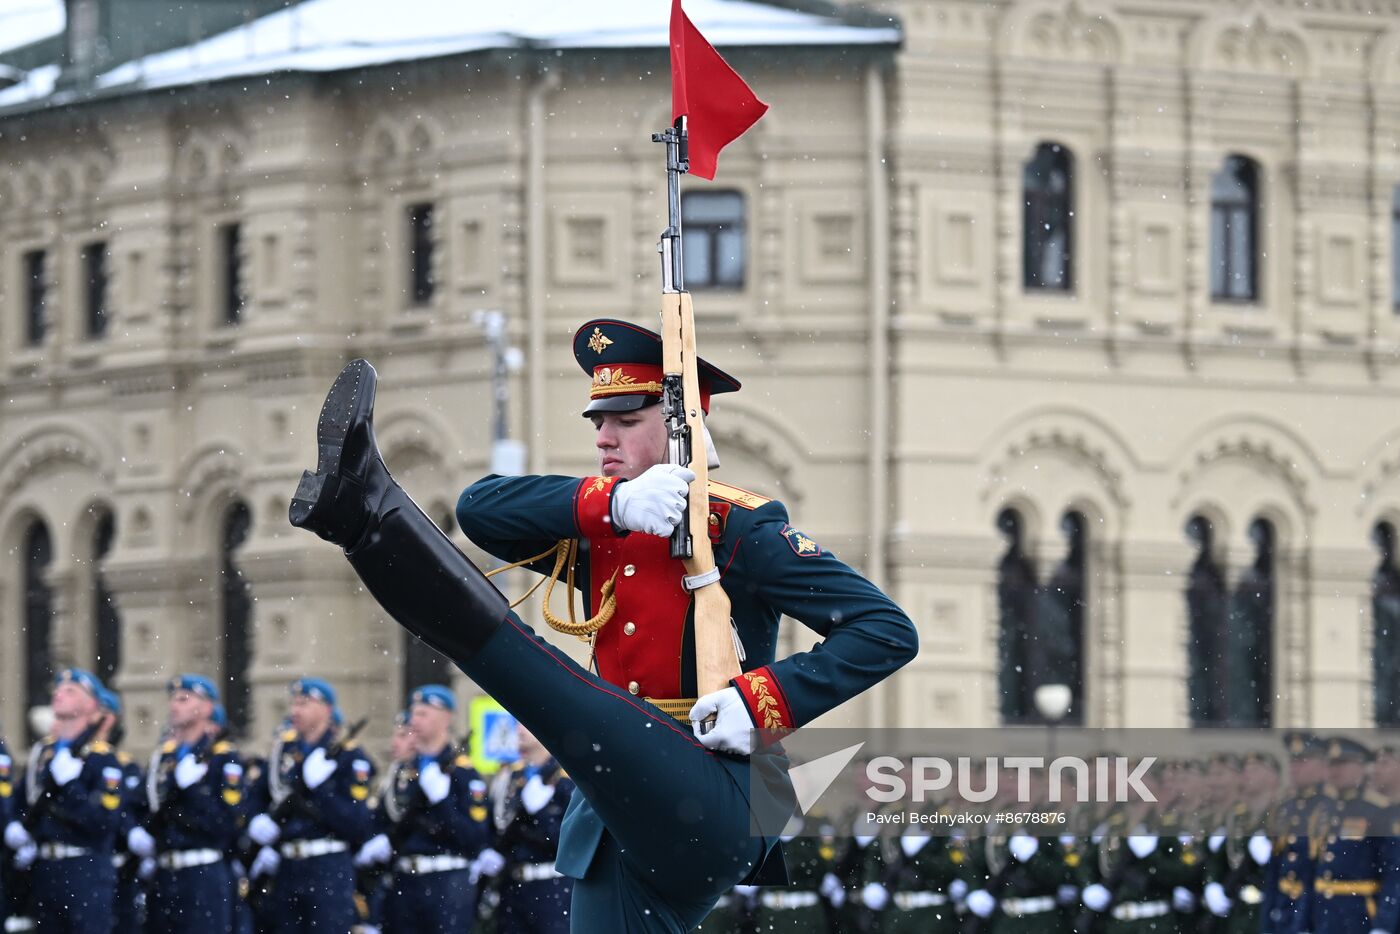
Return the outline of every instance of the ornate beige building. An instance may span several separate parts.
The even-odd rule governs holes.
[[[1400,2],[1342,0],[1160,3],[911,0],[825,20],[748,3],[757,16],[800,19],[817,38],[725,37],[697,1],[691,14],[773,109],[721,158],[718,183],[686,183],[702,351],[746,382],[713,413],[726,481],[784,498],[802,529],[885,585],[920,625],[922,655],[889,683],[832,716],[831,723],[982,725],[1000,722],[1007,541],[996,525],[1012,509],[1020,521],[1019,554],[1043,584],[1065,561],[1064,515],[1082,523],[1082,717],[1092,725],[1182,725],[1190,721],[1188,575],[1199,554],[1184,530],[1194,516],[1208,521],[1226,592],[1259,555],[1247,532],[1261,518],[1273,533],[1267,686],[1272,723],[1352,726],[1372,723],[1372,529],[1400,517],[1400,332],[1392,258],[1400,164]],[[314,455],[313,424],[323,389],[348,355],[367,355],[382,373],[379,434],[394,473],[437,515],[449,516],[459,488],[490,469],[493,352],[473,314],[501,308],[524,365],[509,377],[509,433],[526,444],[528,470],[582,475],[594,464],[569,337],[587,316],[654,317],[664,199],[660,149],[648,137],[669,118],[662,26],[631,44],[509,42],[378,65],[299,65],[264,77],[180,71],[156,57],[110,81],[72,87],[38,74],[0,93],[0,572],[0,715],[12,735],[34,695],[26,662],[99,664],[103,591],[120,616],[118,683],[140,741],[159,729],[165,676],[186,668],[221,673],[249,686],[249,731],[264,736],[279,719],[286,681],[305,672],[333,679],[351,715],[370,713],[381,735],[404,691],[403,643],[333,549],[286,524],[287,498]],[[48,636],[26,631],[27,612],[52,620]]]

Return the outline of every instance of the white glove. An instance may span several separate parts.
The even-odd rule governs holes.
[[[258,814],[251,819],[247,827],[247,833],[250,839],[265,847],[271,846],[279,839],[281,831],[277,824],[267,814]]]
[[[33,843],[28,843],[18,849],[14,858],[14,865],[19,869],[24,870],[33,865],[37,858],[37,845]]]
[[[758,886],[737,884],[733,886],[732,893],[746,900],[750,900],[758,893]]]
[[[690,468],[671,464],[658,464],[649,468],[634,480],[618,484],[613,491],[612,515],[617,531],[627,530],[658,536],[669,536],[680,521],[688,501],[689,485],[697,476]]]
[[[1251,856],[1258,865],[1265,866],[1270,862],[1273,854],[1273,843],[1266,835],[1257,833],[1251,837],[1248,843],[1248,850]]]
[[[437,761],[431,761],[420,771],[418,779],[419,784],[425,796],[430,804],[435,805],[445,800],[451,789],[451,777],[444,773]]]
[[[1196,904],[1196,895],[1184,886],[1175,886],[1172,892],[1172,901],[1173,907],[1177,912],[1184,913],[1189,913],[1194,911]]]
[[[256,879],[264,875],[272,875],[276,873],[280,865],[280,854],[274,849],[269,846],[264,846],[255,857],[249,871],[250,878]]]
[[[1217,853],[1226,840],[1226,835],[1217,833],[1211,835],[1208,839],[1208,847],[1211,853]]]
[[[1211,882],[1205,888],[1203,894],[1206,905],[1213,915],[1223,918],[1228,916],[1232,903],[1230,898],[1226,895],[1222,884],[1218,882]]]
[[[967,881],[958,877],[950,883],[947,891],[954,901],[960,901],[964,900],[968,892],[969,887]]]
[[[971,892],[967,895],[966,902],[968,909],[979,918],[988,918],[996,908],[996,899],[985,890],[979,889]]]
[[[1390,934],[1390,932],[1386,930],[1376,927],[1371,927],[1369,934]]]
[[[174,771],[174,776],[176,783],[180,789],[187,789],[193,784],[203,779],[208,771],[208,764],[199,763],[192,753],[184,755],[178,762]]]
[[[29,832],[25,829],[20,821],[12,820],[4,829],[4,843],[11,849],[17,851],[23,847],[31,845],[35,842]]]
[[[357,929],[360,934],[381,934],[381,929],[379,926],[367,924],[361,924]]]
[[[1095,883],[1084,888],[1081,894],[1081,899],[1085,906],[1096,912],[1102,912],[1111,902],[1112,896],[1108,889],[1101,884]]]
[[[317,747],[308,755],[303,763],[302,772],[303,780],[309,789],[314,790],[326,781],[338,768],[338,762],[327,759],[324,747]]]
[[[53,756],[48,768],[59,787],[65,786],[74,779],[83,771],[83,761],[74,757],[66,746]]]
[[[552,799],[555,793],[555,786],[545,784],[538,774],[528,780],[521,790],[521,801],[527,813],[534,815],[544,808]]]
[[[1143,859],[1155,851],[1158,844],[1158,837],[1154,835],[1130,835],[1127,839],[1128,846],[1137,858]]]
[[[861,901],[868,908],[877,912],[881,911],[888,905],[890,898],[889,893],[885,886],[878,882],[870,882],[865,885],[861,894]]]
[[[1057,903],[1062,906],[1067,906],[1076,902],[1079,897],[1079,890],[1075,885],[1069,884],[1062,884],[1057,889]]]
[[[1015,834],[1008,840],[1008,848],[1012,856],[1019,862],[1025,863],[1030,860],[1038,850],[1039,842],[1037,838],[1023,834]]]
[[[731,686],[699,698],[690,710],[689,715],[696,736],[705,748],[746,756],[752,754],[754,724],[738,689]],[[712,714],[716,714],[716,722],[709,732],[701,734],[701,722]]]
[[[505,859],[499,852],[491,848],[486,848],[481,851],[475,861],[475,867],[481,876],[493,877],[500,873],[505,866]]]
[[[355,867],[360,868],[377,863],[386,863],[392,857],[392,848],[388,837],[381,833],[372,837],[362,845],[354,858],[353,863]]]
[[[155,855],[155,839],[143,827],[135,826],[127,833],[127,847],[129,852],[140,858],[148,858]]]
[[[828,901],[832,901],[838,893],[842,893],[842,886],[839,879],[832,873],[828,872],[823,877],[819,887],[819,894]]]
[[[137,872],[139,878],[143,881],[149,881],[154,875],[157,868],[157,864],[155,859],[151,857],[146,857],[139,860]]]

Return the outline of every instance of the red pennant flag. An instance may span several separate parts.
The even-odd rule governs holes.
[[[759,100],[743,80],[719,55],[683,12],[680,0],[673,0],[670,28],[673,111],[672,121],[686,115],[689,146],[690,173],[713,181],[720,150],[745,132],[767,111],[768,105]]]

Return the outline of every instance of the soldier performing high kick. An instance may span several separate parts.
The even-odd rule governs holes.
[[[781,854],[773,851],[782,827],[753,836],[749,811],[790,814],[792,797],[783,759],[772,747],[753,749],[754,727],[797,728],[884,679],[914,656],[918,642],[912,621],[876,587],[791,525],[782,504],[734,488],[712,483],[708,519],[715,560],[730,598],[736,636],[745,648],[744,672],[726,688],[695,700],[689,609],[681,562],[669,557],[667,538],[681,518],[691,471],[665,462],[666,436],[660,409],[661,344],[657,334],[624,322],[601,320],[583,325],[575,339],[575,354],[594,382],[587,414],[598,428],[599,476],[487,477],[463,492],[457,517],[470,538],[511,562],[548,552],[561,540],[590,612],[604,619],[594,638],[596,675],[541,639],[513,613],[507,601],[395,482],[379,455],[371,426],[377,374],[364,359],[347,365],[328,393],[318,424],[318,470],[306,474],[291,505],[291,521],[342,547],[369,591],[400,624],[456,663],[543,742],[578,786],[565,820],[556,868],[576,880],[570,913],[574,932],[687,931],[701,921],[722,893],[738,882],[782,879]],[[813,650],[774,660],[779,617],[786,613],[825,637]],[[700,408],[708,411],[711,394],[739,389],[737,381],[702,361]],[[716,723],[706,732],[696,724],[712,714]]]

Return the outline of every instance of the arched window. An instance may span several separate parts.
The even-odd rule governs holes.
[[[1024,218],[1023,239],[1024,287],[1028,290],[1050,290],[1069,291],[1073,289],[1073,226],[1074,218],[1073,157],[1069,150],[1057,143],[1041,143],[1023,169]]]
[[[1211,179],[1211,296],[1217,300],[1251,302],[1258,298],[1258,207],[1260,174],[1256,163],[1244,156],[1230,155],[1225,160],[1223,167]]]
[[[235,562],[235,552],[247,539],[251,524],[251,515],[247,505],[239,501],[230,506],[225,515],[222,530],[220,567],[222,623],[221,631],[223,698],[231,732],[236,735],[245,735],[251,711],[251,690],[248,678],[248,671],[251,659],[251,595],[249,586]]]
[[[1084,636],[1085,611],[1087,604],[1086,587],[1087,523],[1079,512],[1066,512],[1061,520],[1060,529],[1066,540],[1066,554],[1037,594],[1034,646],[1035,664],[1035,686],[1046,684],[1064,684],[1070,688],[1072,701],[1065,723],[1082,723]]]
[[[1201,726],[1223,723],[1225,716],[1224,641],[1226,637],[1227,602],[1224,574],[1213,554],[1214,529],[1208,519],[1195,515],[1187,522],[1186,535],[1197,549],[1197,556],[1189,571],[1186,592],[1189,623],[1188,659],[1190,667],[1188,682],[1188,701],[1192,725]]]
[[[1255,554],[1250,566],[1243,571],[1231,594],[1224,652],[1224,671],[1226,702],[1225,718],[1228,725],[1238,727],[1267,727],[1271,725],[1273,709],[1272,666],[1275,601],[1274,563],[1276,539],[1274,528],[1266,519],[1254,519],[1248,533]]]
[[[1380,562],[1372,576],[1372,600],[1374,643],[1372,654],[1373,670],[1373,693],[1375,708],[1375,723],[1377,727],[1392,728],[1400,726],[1400,683],[1394,675],[1400,662],[1400,573],[1396,566],[1397,530],[1388,522],[1380,522],[1373,528],[1372,539],[1380,555]]]
[[[25,685],[24,690],[26,710],[49,704],[53,672],[50,637],[52,617],[52,594],[45,578],[45,572],[52,559],[52,541],[43,521],[35,520],[25,532],[23,548]],[[36,738],[26,716],[26,726],[31,742]]]
[[[106,513],[99,519],[94,533],[92,590],[95,657],[93,663],[93,672],[110,687],[121,663],[121,637],[119,616],[110,590],[107,585],[99,563],[109,554],[113,542],[115,527],[112,513]]]
[[[1013,509],[1005,509],[997,518],[997,529],[1006,540],[1007,548],[998,565],[997,586],[999,621],[998,660],[999,664],[998,683],[1000,710],[1003,721],[1010,723],[1025,721],[1033,715],[1030,647],[1034,616],[1036,582],[1033,566],[1024,550],[1024,528],[1021,516]]]

